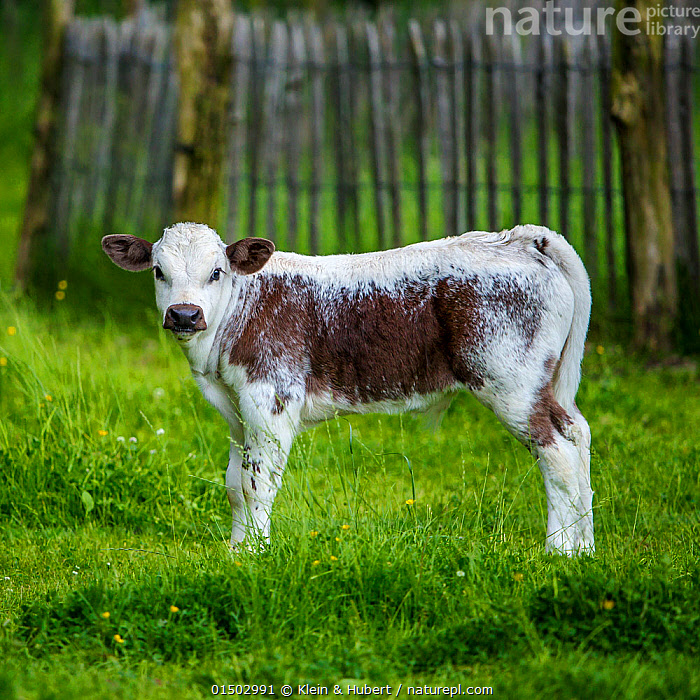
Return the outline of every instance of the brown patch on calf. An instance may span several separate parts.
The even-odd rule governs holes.
[[[483,305],[496,310],[504,321],[512,323],[520,332],[525,342],[525,347],[529,348],[541,327],[541,309],[539,296],[533,290],[525,288],[516,282],[514,278],[505,276],[495,278],[492,288],[483,294]]]
[[[483,347],[486,338],[487,328],[483,313],[483,307],[475,286],[472,282],[457,282],[449,278],[443,278],[437,283],[434,302],[437,317],[441,320],[441,339],[448,356],[452,359],[452,367],[456,378],[473,390],[481,388],[484,384],[484,377],[478,362],[478,350]]]
[[[474,375],[475,368],[480,364],[477,360],[478,352],[491,340],[497,338],[500,330],[506,324],[518,330],[523,339],[523,350],[530,347],[541,326],[541,312],[539,299],[533,290],[524,287],[514,278],[505,275],[492,277],[489,284],[483,284],[478,277],[461,280],[445,278],[438,281],[435,294],[435,303],[446,338],[450,345],[450,353],[455,359],[455,374],[472,389],[483,387],[484,378],[478,374]]]
[[[405,398],[414,394],[441,392],[460,382],[477,390],[485,384],[482,356],[487,342],[496,335],[503,322],[514,323],[522,335],[524,349],[528,348],[539,329],[541,313],[536,295],[532,290],[521,287],[516,279],[505,276],[492,278],[486,286],[479,278],[457,279],[446,277],[436,280],[427,275],[422,279],[407,278],[390,291],[378,287],[355,290],[332,287],[323,290],[301,275],[263,275],[259,279],[258,293],[240,336],[228,338],[230,363],[245,367],[251,380],[271,380],[279,394],[275,399],[274,412],[281,412],[287,396],[279,390],[288,379],[290,371],[306,384],[298,390],[314,395],[330,392],[335,399],[348,401],[352,404]]]
[[[535,261],[546,268],[548,265],[548,258],[545,251],[549,243],[547,238],[543,237],[543,238],[534,240],[534,246],[540,255],[534,256]]]
[[[308,323],[307,312],[295,290],[292,290],[277,277],[261,277],[259,294],[242,331],[239,337],[231,336],[232,328],[228,329],[228,334],[224,339],[224,345],[229,348],[229,363],[245,367],[249,377],[253,381],[272,380],[276,387],[276,392],[281,398],[287,395],[275,379],[276,372],[282,364],[297,369],[302,360],[304,351],[302,331],[304,324]]]
[[[554,443],[556,437],[556,433],[565,436],[565,427],[573,424],[573,420],[555,398],[552,387],[551,379],[556,362],[556,358],[551,357],[545,363],[546,375],[548,379],[545,385],[540,389],[537,399],[532,407],[529,419],[529,442],[544,448]]]
[[[540,253],[544,255],[549,242],[547,238],[544,237],[540,239],[535,239],[534,243],[535,247]]]
[[[308,336],[311,373],[307,376],[307,389],[311,392],[330,391],[334,397],[354,403],[399,399],[415,394],[424,394],[445,390],[460,380],[455,374],[444,340],[440,320],[437,316],[430,288],[422,283],[408,281],[392,294],[378,288],[362,294],[347,291],[338,301],[339,305],[330,316],[316,313],[317,306],[313,305],[312,328],[316,331]]]

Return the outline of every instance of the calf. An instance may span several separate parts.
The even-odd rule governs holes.
[[[580,258],[561,236],[543,227],[523,226],[499,233],[480,232],[368,254],[311,257],[276,251],[271,241],[250,237],[226,246],[215,231],[202,224],[180,223],[166,229],[156,244],[133,236],[112,234],[101,241],[104,251],[118,266],[131,271],[154,269],[157,302],[165,328],[171,331],[188,359],[193,376],[207,400],[221,413],[230,427],[231,443],[226,483],[233,516],[232,547],[248,538],[269,538],[271,509],[294,437],[301,430],[340,413],[389,412],[426,409],[466,388],[494,412],[507,429],[538,457],[548,502],[547,550],[571,554],[594,551],[589,426],[574,402],[591,306],[589,280]]]

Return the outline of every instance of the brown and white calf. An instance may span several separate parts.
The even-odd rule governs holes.
[[[171,330],[186,355],[196,382],[209,402],[223,415],[230,427],[231,443],[226,483],[233,516],[232,546],[248,538],[269,537],[271,509],[294,437],[300,431],[338,413],[389,412],[426,409],[465,388],[495,413],[508,430],[538,456],[548,503],[547,550],[570,554],[593,550],[592,492],[590,484],[590,430],[575,401],[591,302],[588,276],[578,255],[561,236],[543,227],[523,226],[499,233],[476,232],[392,250],[365,254],[312,257],[278,251],[265,239],[247,238],[226,246],[215,231],[202,224],[180,223],[167,229],[155,244],[133,236],[111,234],[102,240],[103,249],[117,265],[131,271],[154,269],[157,304],[163,316],[163,327]]]

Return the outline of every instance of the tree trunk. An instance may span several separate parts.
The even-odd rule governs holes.
[[[64,49],[64,33],[73,12],[74,0],[44,0],[44,53],[40,91],[35,118],[35,142],[32,156],[28,190],[19,241],[15,272],[16,281],[20,287],[25,286],[33,267],[33,262],[39,250],[45,246],[49,229],[49,216],[51,177],[56,157],[56,127]]]
[[[674,259],[672,208],[667,159],[663,41],[663,36],[647,34],[647,8],[658,5],[658,0],[618,0],[617,9],[632,7],[639,11],[643,20],[631,27],[642,32],[630,36],[615,30],[613,43],[612,114],[617,129],[621,155],[628,269],[631,294],[635,343],[641,348],[654,352],[670,350],[678,305]]]
[[[201,222],[216,227],[219,223],[223,165],[227,135],[231,68],[232,64],[231,41],[233,14],[228,0],[179,0],[176,22],[176,48],[180,86],[177,150],[175,154],[173,192],[177,220]]]

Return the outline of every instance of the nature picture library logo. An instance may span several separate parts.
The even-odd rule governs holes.
[[[523,36],[540,34],[580,36],[603,35],[614,25],[622,34],[635,35],[644,32],[650,35],[666,35],[689,36],[695,39],[700,35],[700,5],[694,1],[687,4],[661,4],[649,7],[643,12],[633,6],[618,10],[613,7],[596,6],[572,7],[556,7],[554,0],[549,0],[542,6],[524,6],[516,10],[509,7],[486,7],[486,35],[502,34],[508,36],[515,34]]]

